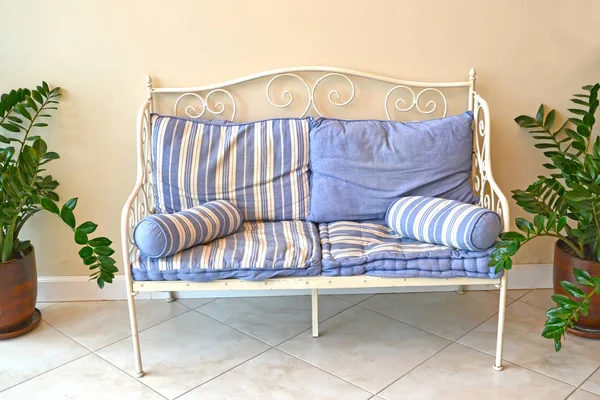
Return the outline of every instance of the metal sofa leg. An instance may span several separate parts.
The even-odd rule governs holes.
[[[140,378],[145,375],[142,365],[141,355],[139,339],[139,335],[135,305],[134,298],[135,294],[131,288],[131,283],[128,282],[128,304],[132,337],[136,369],[136,377]]]
[[[460,295],[464,295],[466,293],[465,286],[463,285],[459,285],[457,288],[456,293]]]
[[[507,287],[508,271],[505,270],[500,285],[499,311],[498,316],[497,345],[496,343],[496,355],[495,362],[493,368],[496,371],[502,371],[503,369],[502,361],[503,355],[504,330],[506,305]]]
[[[318,312],[318,289],[312,289],[311,301],[312,305],[312,337],[314,338],[318,338],[319,334],[319,330],[318,323],[319,325]]]
[[[175,301],[174,295],[173,297],[173,292],[167,292],[167,296],[166,300],[169,304],[170,303]]]

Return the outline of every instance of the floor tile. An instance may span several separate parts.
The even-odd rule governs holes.
[[[274,346],[310,328],[311,324],[311,296],[283,296],[280,297],[221,298],[197,309],[199,311]],[[351,304],[334,296],[319,296],[319,320],[322,321],[352,306]]]
[[[581,387],[582,388],[590,392],[600,395],[600,369],[599,369],[589,378],[587,379]]]
[[[388,400],[405,399],[417,400],[422,399],[449,399],[453,398],[468,399],[526,399],[563,400],[575,389],[571,386],[512,364],[507,364],[505,370],[501,372],[497,372],[492,369],[493,357],[484,354],[460,345],[453,344],[410,372],[379,394],[383,398]]]
[[[272,349],[203,385],[180,398],[182,400],[236,400],[240,399],[251,400],[278,400],[282,399],[291,400],[336,400],[340,399],[349,400],[366,400],[370,398],[371,394],[323,371],[276,349]]]
[[[176,301],[190,308],[194,309],[211,302],[215,300],[217,300],[213,298],[181,298],[183,299],[179,299]]]
[[[279,348],[291,354],[355,384],[371,392],[375,393],[449,344],[447,340],[358,306],[355,306],[321,324],[321,337],[312,339],[311,332],[306,332],[282,344]]]
[[[452,292],[389,294],[379,294],[361,303],[360,306],[367,308],[452,340],[456,340],[498,312],[498,297],[486,291],[469,291],[462,295]]]
[[[9,340],[0,341],[0,391],[24,381],[89,353],[89,351],[63,334],[42,321],[35,330],[25,335]]]
[[[334,295],[336,297],[353,304],[357,304],[373,296],[373,294],[342,294],[338,295]]]
[[[515,300],[519,299],[531,291],[531,289],[509,289],[507,292],[507,298]],[[497,289],[493,290],[489,292],[499,295],[500,291]]]
[[[44,320],[73,339],[94,351],[127,337],[131,335],[127,301],[92,301],[90,302],[68,302],[62,303],[45,310],[43,316]],[[139,330],[142,330],[188,311],[188,308],[176,302],[169,303],[163,300],[141,300],[136,302],[136,310]]]
[[[569,398],[568,396],[568,400],[600,400],[600,396],[591,393],[581,389],[577,389]]]
[[[140,337],[143,363],[146,374],[142,382],[166,397],[172,399],[190,390],[268,349],[268,346],[236,330],[192,310],[184,314],[141,332]],[[135,374],[134,361],[130,337],[98,351],[99,355],[129,374]]]
[[[569,335],[564,342],[563,348],[560,353],[555,353],[552,341],[542,337],[541,333],[546,319],[544,310],[538,307],[518,301],[507,307],[505,327],[505,341],[504,356],[506,360],[574,385],[579,385],[600,366],[600,342],[588,340]],[[495,352],[497,320],[494,318],[481,325],[464,337],[458,342],[493,355]]]
[[[36,308],[40,309],[38,310],[42,310],[44,309],[55,305],[60,303],[52,302],[42,302],[36,304]]]
[[[71,399],[104,400],[122,399],[133,400],[137,399],[144,400],[156,400],[164,398],[100,358],[93,353],[14,387],[0,394],[1,400],[48,399]]]
[[[553,293],[553,289],[535,289],[537,290],[532,290],[526,295],[522,297],[519,301],[547,309],[557,306],[551,298]]]

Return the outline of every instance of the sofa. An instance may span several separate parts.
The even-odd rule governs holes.
[[[472,70],[469,81],[454,83],[468,90],[468,109],[454,115],[435,118],[409,122],[379,119],[344,119],[323,117],[316,101],[315,91],[324,78],[343,77],[349,80],[352,88],[349,102],[340,102],[337,88],[327,98],[335,106],[344,106],[354,99],[355,87],[349,76],[365,78],[395,84],[384,100],[407,83],[426,88],[413,95],[412,108],[426,115],[432,113],[422,109],[420,96],[427,90],[442,94],[438,87],[448,87],[449,83],[429,84],[399,81],[348,70],[318,67],[269,72],[206,87],[169,89],[152,87],[151,79],[147,81],[148,97],[138,116],[138,181],[123,210],[123,244],[132,332],[138,377],[143,376],[134,298],[138,291],[269,289],[311,289],[313,298],[313,336],[318,337],[318,289],[423,285],[466,285],[493,284],[501,288],[496,370],[502,370],[502,336],[507,279],[505,273],[494,271],[487,263],[495,240],[508,218],[506,200],[493,180],[489,160],[489,114],[486,103],[474,90],[475,75]],[[281,108],[287,104],[273,103],[269,90],[274,80],[283,77],[299,78],[309,86],[298,73],[325,73],[309,90],[308,108],[313,107],[317,115],[269,118],[250,122],[234,122],[236,102],[228,88],[250,81],[271,78],[266,88],[268,102]],[[175,112],[182,97],[191,96],[201,101],[201,113],[189,105],[184,116],[154,112],[154,97],[161,93],[182,93],[175,103]],[[226,107],[222,101],[211,108],[210,97],[218,93],[233,100],[232,120],[205,118],[205,113],[221,116]],[[397,111],[407,111],[405,99],[394,104]]]

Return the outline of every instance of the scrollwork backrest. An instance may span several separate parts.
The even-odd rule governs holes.
[[[443,84],[402,81],[359,72],[332,68],[319,70],[311,69],[291,69],[279,72],[265,73],[221,84],[204,87],[190,88],[188,92],[173,88],[171,93],[178,93],[173,108],[173,114],[194,118],[215,118],[236,121],[238,107],[237,89],[243,83],[262,79],[266,103],[261,105],[252,101],[252,106],[258,108],[272,107],[291,110],[287,117],[304,117],[308,115],[336,118],[344,116],[335,114],[335,110],[354,105],[359,93],[372,103],[378,103],[383,105],[378,114],[365,116],[374,119],[386,118],[389,120],[396,119],[404,114],[420,119],[446,117],[449,107],[444,88],[458,88],[469,87],[470,82],[441,83]],[[373,80],[387,86],[383,92],[373,90]],[[171,89],[160,89],[166,94]],[[357,82],[366,83],[359,88]]]

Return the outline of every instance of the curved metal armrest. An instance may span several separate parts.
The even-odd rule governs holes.
[[[510,218],[507,198],[502,192],[493,177],[491,164],[490,121],[490,116],[489,107],[486,101],[475,92],[473,105],[474,119],[474,132],[472,180],[473,188],[475,193],[480,199],[480,205],[491,210],[496,212],[501,216],[503,224],[503,232],[509,230],[510,226]]]
[[[130,267],[131,263],[131,257],[136,247],[133,240],[133,231],[135,227],[143,218],[154,213],[154,205],[151,162],[152,164],[151,139],[150,101],[148,100],[142,106],[139,111],[137,121],[137,176],[136,183],[132,192],[128,198],[123,208],[121,216],[121,236],[123,252],[123,259],[126,276],[130,279],[131,273]]]

